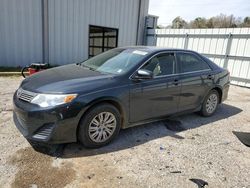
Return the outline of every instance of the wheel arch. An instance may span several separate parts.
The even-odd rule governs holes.
[[[97,99],[96,99],[90,102],[89,102],[87,106],[81,114],[81,117],[79,121],[77,126],[76,135],[78,134],[79,126],[80,123],[82,119],[86,114],[90,110],[98,105],[106,103],[106,104],[110,104],[117,108],[121,116],[121,128],[125,128],[126,126],[127,121],[127,117],[126,113],[125,108],[120,100],[113,97],[102,97]]]
[[[223,95],[222,90],[223,89],[219,86],[216,86],[210,90],[216,90],[218,92],[219,96],[219,103],[221,103],[222,99],[222,93]]]

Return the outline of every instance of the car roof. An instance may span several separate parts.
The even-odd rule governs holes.
[[[220,67],[210,60],[210,59],[195,51],[183,49],[177,48],[168,48],[164,47],[148,46],[129,46],[125,47],[119,47],[115,49],[127,50],[125,49],[131,49],[144,51],[151,55],[160,52],[168,52],[166,51],[173,52],[190,52],[199,56],[205,61],[214,69],[221,69]]]
[[[124,47],[120,47],[117,49],[124,49],[124,50],[128,49],[132,49],[145,51],[151,53],[165,51],[179,51],[190,52],[197,53],[197,52],[190,50],[175,48],[158,47],[155,46],[128,46]]]

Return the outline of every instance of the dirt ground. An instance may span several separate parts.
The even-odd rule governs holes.
[[[250,148],[242,144],[231,131],[241,131],[250,132],[250,89],[231,86],[228,100],[224,104],[220,105],[217,112],[213,117],[205,118],[195,114],[190,114],[178,117],[171,120],[139,126],[121,131],[119,137],[109,145],[99,149],[87,149],[76,143],[66,145],[64,150],[57,149],[58,145],[50,148],[38,147],[39,151],[35,150],[17,130],[12,119],[12,96],[23,78],[17,77],[0,77],[0,183],[0,187],[98,187],[194,187],[198,186],[188,179],[194,178],[201,179],[207,182],[209,187],[250,187]]]

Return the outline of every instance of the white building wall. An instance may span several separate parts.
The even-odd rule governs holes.
[[[42,31],[41,8],[41,0],[0,0],[0,66],[11,66],[13,67],[24,66],[32,62],[42,62]]]
[[[88,58],[88,49],[89,25],[94,25],[114,28],[118,28],[118,46],[123,46],[134,45],[136,44],[139,4],[139,0],[67,0],[50,0],[49,3],[49,62],[52,64],[67,64],[73,62],[80,62]]]
[[[148,12],[148,4],[149,0],[48,0],[49,45],[49,63],[56,65],[60,65],[70,63],[83,61],[88,58],[88,49],[89,25],[94,25],[115,28],[119,29],[118,38],[118,46],[136,45],[137,38],[140,43],[142,42],[144,26],[144,19]],[[42,0],[0,0],[0,66],[23,66],[35,62],[43,62],[43,51],[42,12]],[[141,5],[141,12],[139,16],[139,5]],[[137,30],[139,30],[139,36],[137,36]]]

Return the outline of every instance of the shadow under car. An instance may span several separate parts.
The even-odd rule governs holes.
[[[85,148],[85,147],[78,143],[63,144],[57,145],[46,145],[38,143],[31,143],[31,146],[37,151],[49,155],[64,158],[73,158],[89,156],[98,155],[113,152],[130,148],[140,145],[152,140],[164,137],[169,136],[173,137],[177,139],[185,139],[185,138],[176,134],[176,133],[190,129],[194,129],[199,127],[205,125],[221,120],[231,117],[243,111],[236,107],[226,104],[222,104],[218,106],[217,112],[213,116],[209,117],[202,117],[194,113],[175,117],[161,121],[146,124],[121,130],[118,136],[114,141],[107,145],[100,148],[94,149]]]

